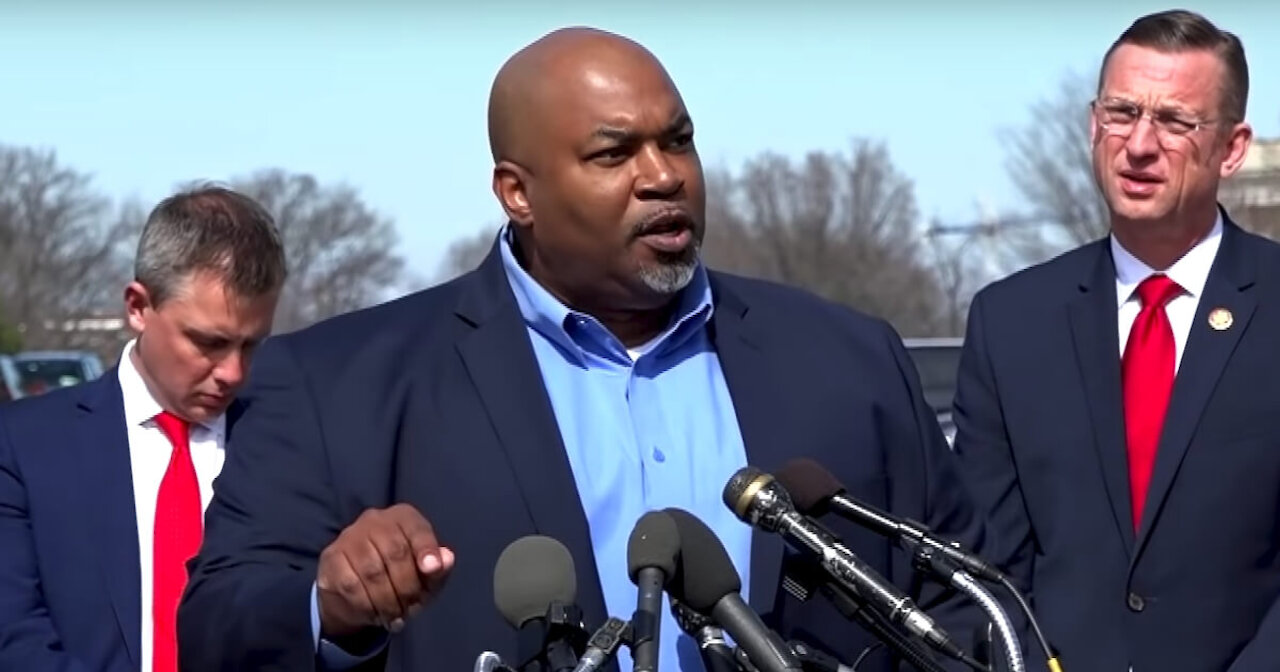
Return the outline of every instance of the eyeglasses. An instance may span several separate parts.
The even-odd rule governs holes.
[[[1136,103],[1115,99],[1091,101],[1090,105],[1100,126],[1109,134],[1128,138],[1144,116],[1150,119],[1158,138],[1166,139],[1181,138],[1212,124],[1218,123],[1219,120],[1192,120],[1176,112],[1168,110],[1148,111]]]

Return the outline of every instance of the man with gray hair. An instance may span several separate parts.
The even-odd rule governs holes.
[[[0,670],[176,672],[176,610],[186,579],[185,562],[197,552],[203,533],[203,511],[212,496],[212,482],[221,470],[228,427],[238,412],[234,397],[244,382],[254,349],[269,334],[286,269],[283,247],[272,217],[255,201],[225,188],[204,186],[166,198],[151,212],[140,238],[133,281],[123,289],[128,325],[138,335],[125,346],[116,369],[91,382],[0,407],[0,578]]]

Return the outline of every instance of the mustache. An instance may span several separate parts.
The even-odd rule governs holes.
[[[697,221],[691,212],[681,207],[669,207],[647,214],[633,225],[631,233],[631,238],[636,238],[646,235],[697,228]]]

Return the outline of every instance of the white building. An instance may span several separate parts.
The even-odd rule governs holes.
[[[1272,139],[1255,139],[1248,152],[1244,163],[1235,176],[1223,183],[1221,193],[1223,202],[1234,208],[1268,208],[1280,206],[1280,138]]]

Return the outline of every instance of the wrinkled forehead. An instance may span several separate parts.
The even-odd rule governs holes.
[[[1207,50],[1166,51],[1124,44],[1112,54],[1103,73],[1099,95],[1103,99],[1121,99],[1154,109],[1177,109],[1206,114],[1216,111],[1221,103],[1224,89],[1225,68],[1220,59],[1214,52]]]
[[[562,64],[559,76],[548,76],[538,92],[539,103],[532,132],[562,143],[577,144],[588,141],[602,128],[623,129],[636,134],[661,133],[674,119],[687,115],[686,108],[678,90],[666,71],[655,61],[640,58],[626,59],[612,58]]]

